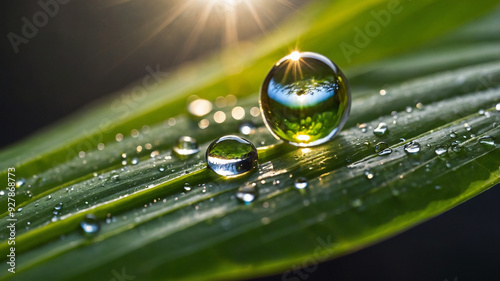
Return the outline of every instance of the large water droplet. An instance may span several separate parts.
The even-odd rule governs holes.
[[[387,143],[381,142],[379,143],[377,143],[375,147],[375,151],[378,155],[385,156],[386,156],[392,153],[392,150]]]
[[[252,202],[257,198],[258,194],[258,188],[257,188],[255,183],[251,184],[248,184],[243,186],[239,188],[237,193],[236,196],[240,201],[246,204],[248,204]]]
[[[183,136],[178,139],[176,144],[174,148],[173,147],[174,152],[178,154],[180,156],[187,156],[192,155],[199,152],[198,144],[197,143],[196,139],[192,138],[188,136]]]
[[[409,154],[415,154],[419,152],[421,148],[419,143],[417,142],[411,141],[405,145],[404,148],[405,152]]]
[[[378,137],[384,136],[388,134],[389,130],[388,131],[388,127],[386,123],[379,123],[377,127],[373,130],[373,134]]]
[[[218,174],[224,176],[235,176],[249,172],[257,166],[258,156],[257,150],[253,144],[247,140],[233,135],[229,135],[217,139],[212,142],[208,148],[206,154],[206,160],[209,167],[211,169]]]
[[[495,146],[493,145],[495,145],[494,138],[492,136],[486,135],[487,136],[483,136],[478,139],[478,142],[482,144],[489,145]]]
[[[292,54],[283,58],[277,62],[268,74],[261,89],[260,102],[265,124],[274,136],[296,146],[311,146],[321,144],[329,140],[341,130],[349,114],[351,102],[350,91],[346,78],[337,66],[329,59],[319,54],[308,52],[301,53],[293,52]]]
[[[294,183],[295,188],[299,189],[303,189],[307,187],[308,186],[308,182],[306,178],[302,177],[300,177],[296,179]]]
[[[80,226],[84,233],[88,235],[93,235],[97,233],[100,229],[100,225],[98,219],[93,215],[89,215],[91,214],[87,215],[86,214],[85,218],[81,221]]]

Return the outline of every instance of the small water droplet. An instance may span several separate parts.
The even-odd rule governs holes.
[[[134,165],[138,164],[139,163],[139,159],[136,157],[135,157],[131,160],[131,164]]]
[[[211,169],[218,174],[227,177],[240,175],[248,172],[252,170],[257,166],[258,156],[255,146],[249,141],[237,136],[230,135],[221,137],[213,141],[207,149],[206,156],[206,160],[209,167]]]
[[[410,106],[408,106],[404,109],[406,109],[406,112],[411,113],[412,111],[412,107]]]
[[[479,143],[482,144],[494,146],[495,145],[494,138],[492,136],[487,135],[480,137],[478,140]]]
[[[441,146],[439,146],[435,149],[435,153],[438,155],[441,155],[447,152],[447,149]]]
[[[451,145],[451,149],[455,152],[460,152],[462,149],[460,143],[460,141],[453,141]]]
[[[0,190],[0,196],[2,196],[6,193],[5,192],[4,190]]]
[[[48,199],[52,199],[52,195],[48,195]]]
[[[199,148],[196,139],[193,138],[188,136],[183,136],[178,139],[176,144],[173,149],[175,153],[179,156],[187,156],[195,154],[199,152]]]
[[[112,180],[117,181],[119,180],[119,175],[113,175],[112,178]]]
[[[308,182],[306,178],[304,177],[300,177],[296,179],[294,183],[295,188],[299,189],[303,189],[307,187],[308,186]]]
[[[192,115],[200,117],[205,115],[209,113],[212,109],[212,104],[210,101],[203,99],[196,99],[191,102],[190,102],[188,106],[188,110]]]
[[[244,122],[240,125],[239,129],[240,133],[244,134],[245,135],[249,135],[256,130],[256,127],[254,123],[252,122]]]
[[[457,136],[458,135],[454,132],[452,132],[448,135],[452,138],[456,138]]]
[[[255,184],[246,184],[238,189],[238,191],[236,194],[237,199],[242,202],[246,204],[248,204],[252,202],[257,198],[258,194],[258,189]]]
[[[161,166],[157,169],[161,172],[164,172],[165,171],[165,167],[163,166]]]
[[[441,189],[441,186],[440,185],[436,185],[434,188],[437,190]]]
[[[351,97],[347,79],[336,65],[329,59],[319,54],[308,52],[301,53],[294,52],[276,63],[267,76],[261,89],[260,102],[265,124],[275,137],[297,146],[311,146],[321,144],[329,140],[339,132],[343,126],[350,111]],[[300,69],[300,71],[290,71],[290,69]]]
[[[404,148],[405,152],[409,154],[414,154],[419,153],[421,148],[419,143],[414,141],[411,141],[405,145]]]
[[[20,187],[24,185],[26,181],[25,180],[24,178],[19,178],[16,182],[16,187]]]
[[[378,137],[384,136],[388,134],[389,131],[386,123],[379,123],[377,127],[373,130],[373,134]]]
[[[363,203],[361,199],[356,199],[352,201],[351,204],[352,207],[357,208],[361,206],[362,206]]]
[[[495,109],[496,107],[496,111],[500,111],[500,103],[497,103]]]
[[[83,231],[86,235],[95,235],[100,229],[100,225],[98,219],[93,215],[87,214],[84,219],[81,221],[80,226]]]
[[[189,183],[185,183],[184,186],[184,190],[186,191],[190,191],[191,189],[191,185]]]
[[[372,174],[369,170],[365,170],[364,173],[368,180],[369,178],[369,180],[372,179],[374,177],[373,172]]]
[[[378,155],[382,156],[386,156],[392,153],[392,150],[387,143],[381,142],[379,143],[377,143],[375,147],[375,151]]]

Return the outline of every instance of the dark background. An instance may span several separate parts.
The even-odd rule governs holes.
[[[183,62],[203,57],[223,46],[223,19],[215,11],[210,17],[202,33],[189,45],[189,37],[203,11],[199,4],[185,11],[167,27],[162,29],[154,36],[155,30],[183,5],[187,0],[151,1],[138,0],[82,1],[74,0],[60,7],[60,11],[25,44],[19,45],[19,54],[15,53],[7,37],[9,31],[21,35],[22,17],[30,19],[40,8],[36,1],[5,0],[0,3],[1,41],[0,113],[2,117],[2,127],[0,147],[5,147],[105,96],[119,90],[145,75],[145,67],[159,64],[163,72],[174,68]],[[391,239],[346,256],[322,264],[311,273],[303,270],[304,275],[289,275],[288,280],[461,280],[500,280],[500,191],[498,186],[444,214]],[[267,31],[273,29],[278,22],[296,10],[300,10],[300,0],[291,1],[295,8],[291,8],[276,1],[267,1],[268,8],[274,14],[263,14],[262,19]],[[248,14],[238,15],[238,36],[241,41],[248,40],[263,33],[255,22]],[[283,275],[279,275],[257,280],[281,280]]]

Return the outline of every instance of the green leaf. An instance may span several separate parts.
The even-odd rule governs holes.
[[[402,8],[358,56],[344,56],[339,46],[343,41],[352,44],[355,27],[363,27],[373,19],[373,13],[389,8],[384,1],[316,1],[305,12],[284,26],[284,32],[262,42],[261,46],[239,52],[228,50],[220,61],[215,57],[179,70],[138,102],[125,90],[123,98],[104,103],[0,153],[1,180],[7,181],[6,167],[16,167],[16,177],[26,179],[17,191],[16,274],[8,273],[6,261],[0,265],[0,279],[31,280],[50,275],[52,280],[109,280],[126,268],[126,273],[141,280],[184,280],[244,278],[283,271],[348,253],[394,235],[447,210],[500,182],[500,128],[500,113],[495,107],[500,101],[500,39],[497,31],[487,27],[498,22],[498,14],[451,33],[459,24],[485,13],[497,4],[492,1],[456,5],[451,1],[401,2]],[[292,147],[274,139],[263,125],[261,117],[248,114],[257,105],[258,87],[272,64],[294,46],[298,37],[302,49],[321,52],[345,67],[353,90],[352,112],[344,130],[333,140],[321,146],[304,149]],[[227,93],[236,93],[249,121],[256,123],[256,130],[246,137],[258,147],[259,165],[255,172],[239,178],[224,179],[207,169],[203,154],[212,140],[225,134],[237,134],[242,121],[231,118],[232,106],[221,108],[227,118],[219,125],[208,115],[209,127],[202,130],[198,124],[201,118],[190,116],[185,111],[186,97],[195,94],[211,100]],[[182,134],[197,138],[201,151],[190,158],[179,158],[171,151],[175,142]],[[239,187],[254,184],[260,189],[258,199],[247,206],[238,202],[234,195]],[[85,236],[78,225],[87,214],[93,214],[101,220],[101,229],[96,236]],[[389,125],[389,134],[377,138],[370,131],[382,122]],[[383,157],[374,151],[378,142],[387,143],[393,152]],[[7,239],[8,212],[0,217],[2,239]],[[308,178],[308,187],[303,191],[293,188],[298,176]],[[404,152],[410,142],[420,144],[420,151],[415,154]],[[0,246],[3,258],[11,251],[8,241],[4,240]],[[140,129],[138,137],[128,136],[131,129]],[[7,206],[7,196],[2,195],[0,204]],[[122,141],[114,140],[117,133],[125,135]],[[438,156],[436,148],[444,148],[446,152]],[[476,34],[464,43],[461,37]],[[192,187],[189,192],[183,189],[186,182]],[[227,59],[235,59],[235,64],[228,66]],[[127,112],[118,109],[128,103]],[[101,142],[105,149],[96,149]]]

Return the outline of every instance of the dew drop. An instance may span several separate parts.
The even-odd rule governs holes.
[[[294,52],[276,63],[267,76],[261,89],[260,102],[265,124],[270,131],[277,139],[281,139],[293,145],[300,146],[312,146],[321,144],[329,140],[341,130],[349,114],[351,102],[350,91],[346,78],[337,66],[329,59],[319,54],[308,52],[301,53]]]
[[[500,103],[497,103],[495,109],[496,107],[496,111],[500,111]]]
[[[304,177],[300,177],[296,179],[294,183],[295,188],[299,189],[303,189],[307,187],[308,186],[308,182],[306,178]]]
[[[245,135],[249,135],[256,130],[256,127],[254,123],[250,122],[244,122],[240,125],[239,129],[240,133],[244,134]]]
[[[458,135],[454,132],[452,132],[448,135],[452,138],[456,138],[457,136]]]
[[[16,182],[16,187],[20,187],[24,185],[26,181],[24,178],[19,178]]]
[[[373,173],[372,174],[369,170],[365,170],[364,173],[367,178],[367,179],[371,180],[369,179],[373,179],[374,176]]]
[[[138,164],[139,163],[139,159],[136,157],[135,157],[131,160],[131,164],[134,165]]]
[[[209,167],[211,169],[219,175],[230,177],[240,175],[249,172],[257,166],[258,156],[255,146],[248,140],[232,135],[228,135],[219,138],[213,141],[207,149],[206,156],[206,160]]]
[[[361,206],[362,206],[362,200],[358,199],[356,199],[351,202],[351,206],[357,208]]]
[[[86,215],[84,219],[81,221],[80,226],[83,231],[86,235],[95,235],[100,229],[100,225],[98,219],[93,215],[89,215],[91,214],[87,215]]]
[[[176,144],[173,149],[176,154],[180,156],[187,156],[195,154],[199,152],[199,148],[196,139],[193,138],[188,136],[183,136],[178,139]]]
[[[483,136],[478,139],[478,142],[481,144],[489,145],[493,146],[495,145],[494,138],[492,136],[486,135],[487,136]]]
[[[5,195],[5,191],[4,190],[0,190],[0,196],[1,196]]]
[[[258,194],[258,189],[255,184],[248,184],[239,188],[236,195],[236,198],[240,201],[246,204],[248,204],[252,202],[257,198]]]
[[[186,191],[190,191],[191,189],[191,185],[189,183],[185,183],[184,186],[184,190]]]
[[[411,141],[405,145],[404,148],[405,152],[409,154],[415,154],[419,152],[421,148],[419,143],[417,142]]]
[[[441,155],[447,152],[447,149],[441,146],[439,146],[433,151],[437,154],[435,155]]]
[[[459,141],[453,141],[451,145],[451,149],[455,152],[460,152],[462,149]]]
[[[377,127],[373,130],[373,134],[378,137],[384,136],[388,134],[389,131],[386,123],[379,123]]]
[[[377,143],[375,147],[375,151],[378,155],[382,156],[386,156],[392,153],[392,150],[387,143],[381,142],[379,143]]]

